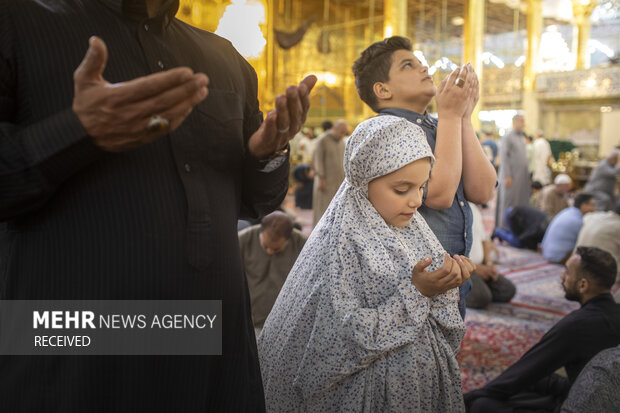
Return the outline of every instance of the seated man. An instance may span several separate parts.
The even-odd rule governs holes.
[[[593,247],[579,247],[574,255],[567,262],[566,270],[561,277],[566,299],[581,302],[581,308],[570,313],[549,330],[544,336],[515,363],[499,376],[480,389],[468,393],[464,396],[467,409],[471,413],[537,412],[552,411],[560,406],[578,375],[591,358],[601,351],[620,344],[620,305],[615,303],[610,293],[610,289],[614,282],[616,271],[616,262],[609,253]],[[567,378],[558,376],[553,372],[562,367],[566,368]]]
[[[496,162],[498,155],[499,149],[497,143],[493,137],[493,132],[489,131],[484,131],[480,140],[485,154],[493,166],[496,167],[497,162]]]
[[[295,198],[295,206],[304,209],[312,209],[313,186],[314,178],[314,172],[310,164],[302,163],[295,167],[292,172],[292,176],[295,182],[295,190],[294,194]]]
[[[554,184],[544,187],[538,198],[538,205],[536,205],[540,210],[547,214],[549,220],[556,216],[559,212],[568,207],[568,193],[571,189],[572,181],[568,175],[564,174],[558,174],[554,180]]]
[[[241,254],[244,264],[250,295],[253,322],[258,334],[274,304],[279,292],[305,243],[307,237],[293,227],[293,220],[284,212],[276,211],[263,218],[260,225],[255,225],[245,229],[239,233],[239,239]]]
[[[538,245],[543,239],[548,224],[548,220],[546,214],[534,207],[528,206],[517,206],[515,207],[509,207],[506,212],[505,222],[510,229],[497,228],[494,230],[493,237],[506,242],[515,247],[520,248],[525,248],[533,250],[537,250]]]
[[[538,181],[533,181],[531,184],[531,192],[529,205],[533,207],[537,207],[539,205],[539,201],[543,187],[541,183]]]
[[[554,263],[564,264],[571,254],[576,245],[577,240],[582,224],[584,214],[595,211],[595,203],[593,195],[585,193],[580,193],[575,198],[573,207],[564,208],[550,223],[546,231],[542,241],[542,254],[547,261]]]
[[[470,308],[485,308],[491,301],[498,302],[509,302],[515,294],[516,289],[513,283],[502,275],[498,273],[497,267],[493,264],[490,252],[495,248],[484,228],[482,218],[480,211],[476,205],[470,202],[470,206],[472,211],[472,233],[473,237],[470,258],[476,265],[475,272],[471,274],[472,286],[472,291],[466,298],[466,306]]]

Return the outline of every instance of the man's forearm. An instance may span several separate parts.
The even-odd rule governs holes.
[[[0,121],[0,221],[4,221],[24,215],[43,207],[59,186],[72,176],[101,157],[105,153],[96,146],[86,133],[71,109],[67,109],[22,128],[8,122]]]
[[[288,175],[290,167],[288,160],[276,169],[267,173],[261,171],[255,161],[248,159],[244,165],[242,199],[241,217],[246,218],[255,218],[263,216],[271,212],[277,208],[285,198],[288,187]]]
[[[467,199],[472,202],[479,204],[487,203],[492,197],[497,178],[495,170],[493,166],[487,158],[476,136],[471,120],[467,119],[462,119],[462,156],[463,160],[462,171],[464,191]]]
[[[492,264],[493,260],[491,256],[491,250],[492,252],[495,248],[494,244],[490,241],[486,240],[482,242],[483,244],[483,263],[486,264]]]

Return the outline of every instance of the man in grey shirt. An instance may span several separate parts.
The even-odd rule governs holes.
[[[244,265],[250,293],[253,324],[258,335],[277,298],[278,294],[306,241],[307,237],[293,227],[292,219],[286,214],[278,210],[262,218],[261,224],[249,227],[239,233],[240,250]]]
[[[496,226],[501,228],[508,229],[505,219],[505,213],[509,207],[524,206],[529,204],[530,189],[530,179],[528,169],[528,162],[526,154],[524,126],[524,118],[522,114],[518,114],[513,117],[513,129],[502,137],[500,144],[499,190]]]

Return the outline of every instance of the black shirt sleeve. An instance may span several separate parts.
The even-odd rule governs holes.
[[[102,153],[87,135],[74,112],[69,108],[39,121],[22,126],[14,119],[17,105],[16,92],[17,66],[13,55],[14,39],[9,11],[2,9],[0,13],[0,220],[7,220],[41,207],[63,181],[86,165],[99,157]]]

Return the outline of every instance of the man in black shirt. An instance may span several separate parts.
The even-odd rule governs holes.
[[[222,356],[0,356],[0,412],[256,412],[265,411],[246,283],[240,259],[236,226],[238,217],[259,217],[274,210],[286,195],[289,169],[286,146],[305,120],[315,77],[310,77],[277,98],[274,111],[264,121],[257,102],[257,79],[253,70],[228,41],[174,19],[179,0],[0,0],[0,300],[222,300]]]
[[[592,247],[578,247],[575,254],[567,262],[562,281],[567,300],[580,301],[582,307],[563,318],[542,337],[540,341],[524,354],[521,358],[498,377],[480,389],[465,394],[465,400],[468,411],[472,413],[537,412],[552,411],[561,404],[572,384],[588,361],[600,351],[620,344],[620,305],[614,302],[610,289],[615,282],[616,262],[608,252]],[[565,368],[568,378],[557,376],[554,372],[561,367]]]

